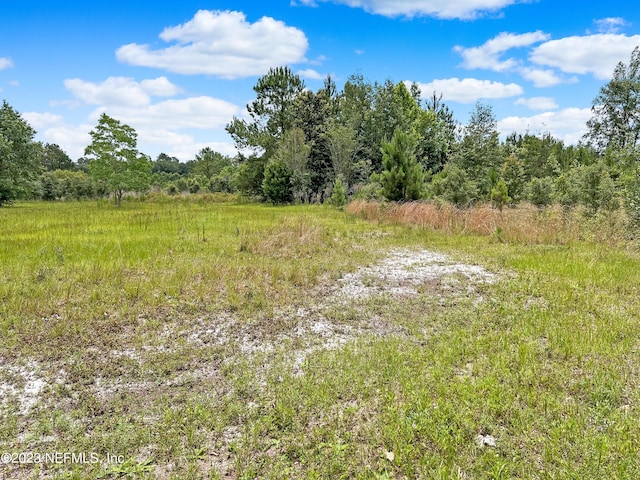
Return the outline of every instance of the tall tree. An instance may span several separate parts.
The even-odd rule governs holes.
[[[85,148],[85,155],[88,159],[88,168],[93,178],[104,186],[113,194],[117,206],[121,205],[122,196],[127,191],[144,191],[149,187],[152,167],[151,159],[137,151],[137,134],[133,128],[103,113],[95,129],[90,132],[92,140],[91,144]]]
[[[456,144],[456,131],[458,126],[449,107],[442,100],[442,94],[438,95],[434,91],[432,95],[426,102],[426,110],[422,111],[417,124],[417,130],[422,138],[417,147],[416,155],[426,169],[434,173],[441,171],[444,166],[451,158]]]
[[[185,163],[181,163],[178,158],[170,156],[164,153],[160,153],[157,157],[153,164],[152,173],[161,173],[181,175],[187,175],[187,166]]]
[[[364,160],[358,161],[356,156],[360,148],[354,129],[349,126],[341,124],[336,122],[330,126],[325,134],[325,140],[330,152],[333,169],[335,178],[341,178],[345,188],[347,189],[359,180],[364,180],[370,173],[370,164]]]
[[[246,120],[235,117],[226,127],[227,132],[231,135],[237,148],[241,149],[250,148],[256,152],[263,151],[268,159],[274,152],[278,142],[286,132],[292,127],[294,122],[293,105],[294,99],[305,90],[305,85],[298,75],[294,74],[289,67],[278,67],[270,69],[268,73],[260,78],[253,88],[256,94],[256,98],[252,103],[247,105],[247,110],[251,119]]]
[[[342,91],[336,98],[336,113],[334,123],[338,125],[343,125],[354,132],[356,143],[359,147],[353,160],[370,164],[371,159],[379,155],[380,139],[376,142],[371,139],[371,122],[373,99],[373,86],[365,80],[361,74],[353,75],[346,81]]]
[[[76,170],[77,168],[69,156],[56,144],[50,144],[48,143],[43,146],[41,162],[44,169],[48,171],[63,170]]]
[[[262,188],[265,198],[275,205],[287,203],[291,201],[293,197],[291,185],[291,172],[284,162],[276,157],[269,161],[264,170],[264,178],[262,184]]]
[[[220,173],[224,168],[232,165],[231,160],[227,157],[218,152],[213,151],[210,147],[204,147],[196,156],[195,160],[191,165],[191,173],[197,175],[201,175],[205,177],[209,180]]]
[[[27,190],[29,182],[35,181],[41,169],[39,162],[39,156],[41,152],[40,146],[32,140],[36,132],[5,100],[0,109],[0,206],[11,203]]]
[[[456,163],[467,172],[470,177],[479,180],[478,184],[482,193],[488,195],[493,186],[489,178],[489,172],[498,169],[503,162],[500,146],[499,135],[497,128],[497,121],[491,107],[478,102],[471,114],[469,122],[465,127],[462,141],[457,156]]]
[[[629,63],[620,62],[615,68],[612,79],[602,88],[593,102],[592,109],[593,116],[587,123],[589,131],[585,136],[602,152],[610,148],[621,150],[634,149],[640,144],[640,47],[636,47],[633,51]]]
[[[282,162],[290,173],[290,185],[294,200],[304,202],[310,201],[311,185],[311,176],[309,168],[309,156],[311,151],[311,147],[305,143],[305,135],[301,128],[293,128],[285,133],[273,158]]]
[[[316,92],[308,91],[303,92],[295,99],[293,107],[294,127],[300,128],[304,132],[305,142],[310,148],[308,165],[311,192],[318,198],[331,183],[333,178],[332,173],[330,153],[324,137],[329,124],[335,115],[336,102],[335,85],[332,79],[328,76],[323,87]]]
[[[383,170],[381,174],[382,193],[390,201],[405,201],[416,200],[424,196],[425,190],[425,175],[422,167],[415,158],[415,139],[410,135],[397,128],[391,140],[382,144],[382,162]]]
[[[403,82],[395,84],[388,79],[384,84],[376,84],[374,88],[373,103],[373,109],[367,123],[368,130],[367,141],[374,145],[379,145],[383,142],[388,142],[393,136],[395,131],[399,129],[405,132],[415,131],[415,127],[420,114],[419,98],[415,98]],[[372,165],[374,171],[379,172],[382,167],[381,151],[379,150],[370,157]]]

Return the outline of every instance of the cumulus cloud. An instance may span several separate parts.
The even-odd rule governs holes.
[[[616,65],[621,61],[628,62],[634,48],[640,44],[640,35],[629,36],[617,34],[597,34],[582,36],[572,36],[546,42],[536,47],[530,55],[530,60],[536,64],[556,68],[565,73],[584,74],[593,74],[596,78],[604,80],[610,79]]]
[[[537,31],[521,34],[516,34],[503,32],[486,42],[482,46],[467,48],[460,46],[454,47],[454,50],[462,56],[463,60],[463,67],[470,69],[486,69],[500,72],[515,68],[519,65],[518,61],[512,58],[505,60],[500,59],[501,55],[511,49],[516,48],[527,47],[533,44],[548,40],[551,36],[541,31]]]
[[[510,5],[518,3],[518,0],[298,0],[302,5],[316,6],[317,2],[321,1],[347,5],[356,8],[361,8],[370,13],[391,17],[413,17],[428,16],[445,19],[473,19],[489,13],[498,11]]]
[[[182,89],[164,77],[139,81],[126,77],[110,77],[103,81],[95,83],[79,79],[69,79],[64,82],[67,89],[73,94],[74,100],[66,103],[76,106],[81,105],[90,105],[95,107],[87,118],[88,124],[75,126],[66,124],[60,115],[31,112],[24,117],[31,123],[41,128],[39,135],[42,140],[58,144],[74,158],[79,158],[90,141],[89,132],[95,127],[101,114],[105,113],[134,128],[138,136],[138,147],[145,153],[157,154],[162,151],[183,160],[192,159],[199,150],[196,146],[203,143],[199,135],[223,134],[223,128],[233,117],[241,114],[240,107],[223,100],[207,96],[180,98],[165,98],[178,95]],[[218,150],[222,153],[235,154],[232,143],[222,141]]]
[[[613,34],[617,33],[624,27],[628,25],[628,22],[624,19],[620,17],[610,17],[606,18],[594,20],[598,33],[609,33]]]
[[[442,94],[443,100],[448,101],[453,101],[461,103],[473,103],[480,99],[488,99],[505,98],[522,95],[523,91],[522,87],[514,83],[505,84],[499,82],[469,78],[460,79],[458,78],[450,78],[448,79],[437,79],[427,83],[418,83],[419,88],[423,94],[430,94],[435,91],[438,94]]]
[[[83,156],[85,147],[92,141],[89,133],[94,126],[87,124],[75,125],[71,125],[61,122],[39,131],[39,137],[45,142],[59,145],[72,159],[76,160]]]
[[[240,108],[233,104],[223,100],[205,96],[180,99],[170,99],[161,102],[140,107],[129,105],[114,105],[102,107],[95,111],[93,117],[98,118],[103,111],[109,115],[119,119],[137,129],[147,128],[176,130],[185,129],[216,129],[222,127],[240,113]]]
[[[554,99],[549,97],[540,96],[538,97],[524,98],[520,98],[515,101],[513,105],[520,105],[525,106],[533,110],[552,110],[558,108],[558,106]]]
[[[518,71],[522,76],[525,79],[533,82],[534,86],[540,88],[549,87],[563,83],[571,83],[578,80],[574,77],[567,79],[560,76],[553,70],[528,67],[521,67]]]
[[[180,99],[168,99],[153,104],[151,96],[173,96],[180,92],[180,88],[163,77],[138,82],[131,78],[123,77],[111,77],[99,84],[77,79],[64,80],[65,87],[78,99],[87,104],[100,106],[91,117],[96,120],[103,111],[134,127],[143,126],[176,129],[194,128],[203,129],[218,128],[224,125],[240,112],[239,107],[226,101],[207,96],[191,97]]]
[[[26,112],[21,115],[35,130],[39,131],[39,130],[54,126],[59,126],[64,124],[64,118],[60,115],[53,114],[48,112]]]
[[[527,117],[510,116],[503,119],[498,122],[498,128],[502,135],[506,136],[514,132],[529,132],[533,134],[544,133],[548,132],[555,137],[560,139],[569,144],[574,144],[578,143],[587,130],[586,123],[591,117],[593,112],[588,108],[569,108],[554,112],[545,112]]]
[[[326,76],[312,69],[306,69],[304,70],[298,71],[297,73],[300,77],[309,79],[314,80],[321,80],[325,78],[326,78]]]
[[[179,87],[175,86],[165,77],[160,77],[140,82],[128,77],[110,77],[102,83],[96,83],[88,82],[78,78],[64,80],[64,86],[73,93],[76,98],[87,104],[104,105],[126,105],[141,106],[148,105],[151,101],[151,96],[172,96],[180,92]]]
[[[8,69],[13,67],[13,63],[11,59],[4,57],[0,57],[0,70]]]
[[[302,31],[269,17],[264,17],[254,23],[249,23],[243,12],[199,10],[190,21],[176,26],[165,28],[160,37],[163,41],[173,43],[166,48],[154,49],[150,46],[133,43],[120,47],[115,54],[119,61],[129,64],[163,69],[182,74],[205,74],[231,79],[264,74],[273,66],[298,63],[305,60],[305,54],[308,48],[308,40]]]

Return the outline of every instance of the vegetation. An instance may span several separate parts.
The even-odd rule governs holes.
[[[116,205],[120,206],[124,192],[135,191],[140,192],[148,189],[152,167],[150,160],[145,156],[140,154],[137,149],[137,135],[131,127],[125,125],[103,113],[100,118],[97,127],[89,133],[93,141],[85,150],[85,154],[89,171],[96,182],[108,191],[113,193]]]
[[[29,187],[29,182],[33,181],[39,170],[37,159],[37,145],[33,140],[35,132],[8,103],[4,101],[0,111],[0,207],[10,203],[21,196]]]
[[[0,240],[0,310],[1,404],[0,441],[7,452],[96,452],[99,463],[2,464],[6,478],[316,478],[637,478],[640,474],[635,446],[640,430],[638,375],[634,360],[640,333],[637,291],[640,256],[637,249],[608,235],[607,222],[585,225],[580,216],[563,219],[562,212],[530,210],[528,220],[506,208],[501,217],[502,241],[492,234],[488,216],[501,214],[488,207],[459,210],[442,205],[441,224],[455,225],[456,215],[468,215],[461,232],[432,229],[422,209],[437,208],[427,202],[387,206],[387,220],[397,223],[401,216],[425,219],[410,226],[392,225],[379,216],[371,223],[334,209],[317,206],[274,207],[252,204],[216,203],[211,194],[188,197],[157,196],[146,201],[124,199],[119,210],[106,202],[22,203],[0,211],[0,222],[6,229]],[[492,284],[471,284],[463,274],[450,274],[421,281],[413,294],[396,297],[368,273],[362,280],[380,293],[369,297],[336,297],[360,266],[377,264],[394,250],[420,252],[426,248],[451,255],[454,262],[481,264],[497,278]],[[489,233],[471,235],[471,214]],[[573,232],[578,227],[587,238],[578,241]]]
[[[347,201],[357,198],[385,198],[392,201],[420,200],[451,203],[462,209],[490,202],[498,210],[529,202],[543,209],[556,203],[568,208],[582,205],[587,216],[624,207],[633,225],[640,216],[637,206],[639,166],[638,96],[640,91],[640,49],[635,49],[628,64],[621,62],[593,101],[593,118],[587,123],[588,133],[578,145],[567,145],[549,134],[511,133],[501,142],[491,106],[477,103],[465,125],[458,123],[437,92],[424,100],[417,85],[367,82],[361,75],[351,75],[340,92],[330,76],[316,93],[307,89],[302,79],[287,67],[273,68],[255,84],[256,99],[248,104],[249,119],[234,118],[226,128],[240,151],[253,153],[230,158],[205,147],[186,163],[162,153],[152,162],[137,150],[135,130],[104,114],[94,130],[85,157],[74,164],[58,145],[34,143],[34,132],[5,101],[3,109],[0,189],[4,204],[16,199],[65,200],[112,195],[117,204],[127,192],[164,191],[171,194],[237,193],[255,200],[282,203],[334,203],[331,196],[338,177],[343,184]],[[274,198],[274,166],[288,182]],[[72,175],[63,172],[90,173],[90,186],[82,173]],[[268,178],[265,183],[265,170],[270,164]]]

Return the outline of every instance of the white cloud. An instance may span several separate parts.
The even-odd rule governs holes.
[[[326,78],[326,76],[321,74],[315,70],[311,69],[306,69],[304,70],[298,71],[297,73],[300,77],[307,78],[313,80],[321,80],[325,78]]]
[[[527,46],[547,40],[551,37],[542,31],[536,31],[522,34],[516,34],[503,32],[478,47],[465,48],[461,46],[454,47],[454,50],[462,56],[463,60],[463,67],[470,69],[487,69],[500,72],[518,67],[519,62],[512,58],[505,60],[501,60],[500,55],[513,48],[529,47]]]
[[[226,101],[205,96],[180,99],[170,99],[157,103],[139,107],[121,104],[101,107],[92,114],[97,119],[102,111],[128,124],[137,130],[146,128],[175,130],[186,129],[201,129],[206,130],[224,127],[236,115],[241,111],[239,107]]]
[[[549,87],[563,83],[570,83],[578,80],[574,77],[567,80],[559,76],[554,70],[548,69],[543,69],[527,67],[518,68],[518,71],[522,76],[525,79],[533,82],[534,86],[540,88]]]
[[[269,17],[264,17],[254,23],[247,22],[245,14],[240,12],[199,10],[190,21],[180,25],[166,28],[159,36],[163,41],[176,42],[164,49],[154,49],[148,45],[141,45],[133,43],[120,47],[116,53],[117,60],[130,64],[163,69],[182,74],[207,74],[229,79],[265,74],[271,67],[302,62],[308,47],[308,40],[302,31]]]
[[[11,60],[11,59],[4,57],[0,57],[0,70],[8,69],[9,68],[13,67],[13,63]]]
[[[125,77],[110,77],[103,82],[98,84],[82,80],[77,78],[64,80],[64,86],[73,93],[76,98],[88,104],[103,105],[125,105],[142,106],[150,104],[152,96],[172,96],[180,92],[180,88],[174,85],[165,77],[159,77],[155,79],[138,82],[131,78]]]
[[[84,149],[92,141],[89,132],[92,130],[93,126],[85,124],[75,126],[66,124],[59,124],[61,125],[51,126],[38,134],[45,142],[59,145],[72,159],[76,160],[84,155]]]
[[[598,33],[608,33],[613,34],[617,33],[624,27],[628,25],[628,22],[624,19],[620,17],[610,17],[606,18],[594,20]]]
[[[26,112],[21,115],[34,129],[38,131],[42,129],[48,128],[54,126],[59,126],[64,125],[64,118],[60,115],[58,115],[47,112],[39,113],[41,112]]]
[[[527,107],[533,110],[553,110],[559,107],[553,98],[540,96],[541,97],[520,98],[514,102],[514,105],[522,105]]]
[[[90,125],[68,126],[60,116],[49,113],[31,113],[26,117],[45,129],[38,135],[45,141],[57,143],[74,158],[79,158],[90,141],[89,132],[95,127],[101,114],[105,113],[134,128],[138,136],[138,148],[143,152],[155,155],[161,151],[171,154],[183,160],[189,160],[200,150],[196,147],[203,141],[198,136],[213,138],[226,137],[223,127],[234,117],[241,115],[241,108],[229,102],[207,96],[180,98],[166,98],[160,101],[154,101],[154,97],[167,97],[179,94],[182,90],[164,77],[139,81],[125,77],[111,77],[100,83],[87,82],[81,79],[68,79],[64,83],[75,99],[67,105],[95,105],[94,109],[89,115],[87,120]],[[221,141],[225,153],[235,154],[232,143]]]
[[[389,17],[397,17],[401,16],[410,17],[428,16],[445,19],[472,19],[491,12],[495,12],[518,2],[518,0],[320,0],[325,2],[330,1],[334,3],[343,4],[356,8],[361,8],[368,12]],[[303,5],[315,6],[318,1],[310,0],[299,0]]]
[[[566,73],[585,74],[592,73],[596,78],[605,80],[611,78],[615,66],[621,61],[628,62],[634,48],[640,44],[640,35],[629,36],[612,34],[598,34],[583,36],[572,36],[546,42],[536,47],[530,55],[530,60],[536,64],[557,68]]]
[[[217,152],[232,157],[236,155],[237,151],[235,147],[232,143],[222,142],[194,142],[192,138],[190,141],[182,143],[173,143],[170,150],[166,152],[169,156],[175,157],[183,161],[187,161],[195,158],[196,154],[200,152],[203,148],[208,147]]]
[[[587,130],[586,123],[592,116],[590,108],[569,108],[554,112],[546,112],[527,117],[523,117],[511,116],[503,119],[498,122],[498,129],[504,137],[514,132],[528,132],[532,134],[537,134],[549,132],[553,136],[562,140],[568,144],[574,144],[578,143]]]
[[[182,91],[179,87],[173,84],[165,77],[163,76],[154,79],[147,79],[140,82],[142,89],[152,96],[165,97],[170,97],[176,95]]]
[[[480,99],[490,99],[511,97],[523,94],[523,88],[514,83],[507,84],[486,80],[480,80],[472,78],[459,79],[457,78],[451,78],[447,79],[436,79],[429,83],[417,83],[424,95],[429,95],[435,91],[438,94],[442,94],[444,101],[455,101],[461,103],[473,103]]]

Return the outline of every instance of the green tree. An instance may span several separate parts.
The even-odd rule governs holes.
[[[195,161],[190,164],[190,173],[194,175],[201,175],[205,177],[209,180],[220,173],[224,168],[233,165],[230,159],[220,153],[214,151],[209,147],[204,147],[196,156]]]
[[[580,190],[582,199],[582,203],[590,209],[593,214],[600,210],[614,210],[618,208],[619,204],[614,183],[610,176],[606,166],[601,161],[592,165],[581,167],[581,177]]]
[[[360,181],[365,181],[371,173],[371,166],[368,159],[358,157],[361,147],[358,140],[356,131],[349,125],[334,122],[328,128],[325,134],[324,138],[330,152],[331,160],[334,176],[336,178],[340,176],[345,185],[348,190],[352,185]]]
[[[544,207],[550,205],[553,200],[553,191],[554,185],[553,180],[549,177],[538,178],[536,177],[530,181],[527,187],[529,201],[534,205],[538,207]]]
[[[625,199],[625,209],[629,216],[632,225],[637,228],[640,227],[640,170],[636,170],[625,179],[625,187],[624,191]]]
[[[311,188],[311,175],[308,164],[311,147],[305,143],[305,136],[303,131],[299,128],[293,128],[285,133],[275,153],[273,158],[282,161],[287,167],[291,175],[290,179],[294,200],[304,202],[308,202],[310,198]]]
[[[236,187],[241,194],[251,197],[260,197],[263,193],[263,184],[266,161],[264,157],[252,155],[247,158],[242,158],[237,172],[236,183]]]
[[[291,186],[291,172],[285,163],[281,159],[273,158],[266,166],[264,172],[264,179],[262,185],[264,195],[266,199],[275,205],[289,203],[293,198]]]
[[[523,163],[516,154],[513,153],[507,157],[500,170],[501,179],[503,178],[507,187],[512,202],[517,203],[523,199],[526,182]]]
[[[453,116],[453,112],[449,108],[442,100],[442,94],[438,96],[434,91],[432,95],[426,102],[426,110],[423,110],[419,119],[417,128],[423,140],[418,145],[417,157],[422,161],[424,168],[434,173],[439,172],[452,157],[456,143],[456,131],[458,126]]]
[[[187,167],[185,163],[181,163],[178,158],[170,156],[164,153],[160,153],[156,159],[153,163],[152,173],[164,173],[172,175],[187,175]]]
[[[435,196],[458,207],[468,207],[477,199],[477,188],[474,182],[470,180],[467,174],[464,170],[454,163],[447,163],[443,170],[434,176],[431,183],[431,193]]]
[[[330,202],[334,207],[340,208],[347,204],[347,197],[345,185],[343,181],[341,176],[337,176],[334,181],[332,193],[330,198]]]
[[[104,185],[114,196],[116,205],[120,207],[123,194],[127,191],[144,191],[149,187],[151,178],[152,162],[147,156],[141,154],[137,149],[137,134],[133,128],[103,113],[95,129],[90,132],[92,142],[85,150],[85,156],[89,159],[88,167],[94,180]]]
[[[398,129],[394,133],[391,141],[382,143],[382,162],[383,170],[381,176],[382,194],[390,201],[407,201],[421,199],[425,193],[425,174],[423,168],[417,161],[414,153],[415,149],[415,140],[408,134]]]
[[[50,144],[48,143],[43,146],[41,162],[43,167],[46,171],[65,170],[76,170],[77,168],[69,156],[56,144]]]
[[[375,155],[379,155],[380,138],[377,142],[372,141],[372,123],[373,87],[370,83],[366,82],[361,74],[349,76],[342,90],[336,97],[336,112],[333,124],[344,126],[355,134],[356,143],[359,147],[353,160],[364,161],[370,164]]]
[[[327,77],[322,88],[315,93],[309,90],[303,92],[295,98],[293,107],[294,123],[294,128],[300,128],[304,133],[304,141],[310,148],[308,161],[309,187],[312,195],[316,198],[320,198],[333,179],[331,156],[325,137],[326,130],[335,117],[336,107],[336,87],[331,77]]]
[[[237,168],[232,166],[227,166],[217,175],[211,179],[209,186],[209,190],[212,192],[218,192],[233,193],[235,190],[237,182]]]
[[[36,132],[5,100],[0,109],[0,206],[8,204],[26,193],[32,188],[31,182],[37,182],[41,169],[39,161],[41,153],[41,146],[33,141]]]
[[[248,148],[257,153],[263,152],[268,159],[273,153],[284,133],[292,128],[294,124],[293,104],[296,97],[305,90],[305,85],[298,75],[294,74],[289,67],[279,67],[270,69],[268,73],[260,78],[253,88],[256,94],[256,98],[252,103],[247,105],[247,110],[251,119],[245,120],[235,117],[225,128],[231,136],[237,148],[241,150]]]
[[[499,169],[502,162],[502,158],[497,127],[497,121],[490,106],[478,102],[471,114],[470,120],[464,129],[464,134],[455,162],[464,169],[471,178],[480,179],[487,179],[490,169]],[[490,191],[491,186],[489,182],[479,183],[481,195],[486,196]]]
[[[504,179],[500,178],[495,185],[491,190],[490,195],[492,205],[502,211],[505,205],[509,203],[511,199],[508,194],[508,189]]]
[[[592,109],[593,117],[587,122],[588,132],[585,137],[592,142],[601,153],[610,148],[617,150],[624,150],[628,148],[635,148],[640,143],[640,46],[633,50],[629,63],[620,62],[615,68],[612,79],[600,89],[598,96],[593,101]]]

